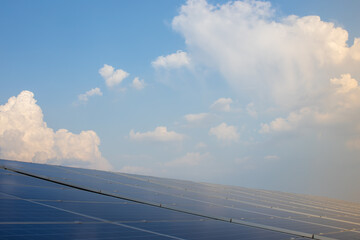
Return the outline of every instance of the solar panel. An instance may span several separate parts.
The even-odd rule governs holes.
[[[66,236],[72,238],[77,231],[80,239],[102,238],[107,239],[118,238],[141,239],[260,239],[300,239],[304,238],[327,239],[360,239],[360,204],[350,203],[324,198],[301,195],[212,184],[119,173],[13,161],[0,160],[0,184],[0,207],[2,215],[0,219],[0,238],[33,238],[54,236],[63,229]],[[109,229],[105,235],[100,234],[103,229]]]

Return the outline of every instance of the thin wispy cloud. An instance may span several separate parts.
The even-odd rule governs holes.
[[[206,119],[206,118],[210,116],[209,115],[208,113],[200,113],[196,114],[188,114],[184,116],[185,120],[190,123],[197,123],[201,122]]]
[[[101,88],[94,88],[90,90],[83,94],[78,95],[78,100],[83,102],[87,102],[89,98],[89,97],[96,96],[102,96],[103,94],[100,89]]]
[[[214,110],[226,112],[230,112],[231,110],[231,105],[233,101],[231,98],[219,98],[209,107]]]
[[[155,130],[141,133],[142,132],[136,132],[133,130],[130,131],[129,136],[131,140],[142,141],[151,141],[166,142],[181,141],[183,140],[185,136],[181,134],[174,131],[168,131],[166,126],[160,126],[155,128]]]
[[[270,160],[275,161],[280,159],[280,157],[276,155],[268,155],[263,158],[266,160]]]
[[[186,156],[181,157],[169,162],[165,163],[165,166],[171,167],[188,166],[196,166],[202,164],[203,164],[212,156],[208,153],[192,152],[190,152],[185,155]]]

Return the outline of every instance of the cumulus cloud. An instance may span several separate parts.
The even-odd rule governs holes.
[[[190,123],[199,122],[200,122],[205,119],[205,118],[209,116],[209,114],[207,113],[200,113],[196,114],[188,114],[184,116],[185,120]]]
[[[141,80],[137,77],[135,77],[132,83],[132,87],[138,90],[142,90],[145,86],[145,84],[144,80]]]
[[[227,125],[226,123],[221,123],[221,124],[217,126],[210,129],[209,131],[209,135],[213,135],[217,137],[219,139],[217,140],[225,141],[229,141],[227,142],[233,141],[237,141],[239,137],[239,134],[237,133],[237,129],[236,127],[231,125]]]
[[[180,50],[176,51],[178,52],[165,56],[160,56],[155,60],[152,62],[152,66],[155,68],[163,68],[167,69],[176,68],[180,68],[185,66],[189,66],[190,62],[190,58],[189,58],[187,53]]]
[[[263,122],[260,132],[269,134],[261,137],[250,136],[250,142],[262,142],[264,149],[258,151],[269,151],[294,162],[300,160],[294,165],[287,161],[282,164],[282,170],[278,170],[279,175],[290,172],[293,165],[307,172],[312,165],[311,171],[322,173],[320,178],[316,175],[308,182],[318,182],[318,190],[322,190],[324,186],[329,186],[329,195],[336,191],[336,185],[341,189],[359,180],[353,170],[358,164],[360,149],[360,91],[356,80],[360,80],[360,38],[349,39],[347,30],[331,22],[325,21],[318,16],[300,16],[277,14],[276,9],[272,7],[270,2],[253,0],[233,1],[213,5],[204,0],[188,0],[181,8],[178,15],[172,21],[172,28],[183,36],[187,51],[191,59],[191,68],[198,76],[204,73],[209,84],[225,82],[232,94],[236,94],[242,103],[254,103],[246,107],[247,114],[258,117],[253,122]],[[242,126],[252,128],[252,124],[248,120]],[[244,140],[247,133],[251,134],[251,129],[244,129]],[[334,173],[348,178],[334,178]],[[264,157],[257,154],[254,160]],[[337,184],[328,184],[335,179]]]
[[[302,108],[291,112],[285,118],[281,117],[277,118],[269,123],[261,125],[260,133],[281,132],[295,131],[305,127],[309,128],[329,126],[332,127],[336,125],[342,126],[344,130],[347,128],[354,129],[358,128],[357,123],[360,119],[360,88],[357,81],[349,74],[343,74],[338,78],[331,78],[328,84],[328,91],[324,94],[322,98],[308,106]]]
[[[279,18],[269,2],[259,1],[237,1],[216,5],[209,4],[204,0],[194,1],[190,0],[181,7],[180,14],[173,19],[171,26],[185,38],[189,54],[193,57],[191,63],[217,70],[232,87],[248,98],[258,98],[252,101],[267,99],[269,103],[288,108],[301,104],[304,99],[315,98],[321,93],[329,78],[342,73],[344,66],[359,74],[358,65],[360,58],[360,40],[356,38],[352,47],[347,46],[348,35],[347,31],[329,22],[322,21],[319,16],[311,16],[299,17],[293,15]]]
[[[102,96],[103,94],[100,89],[101,88],[94,88],[90,90],[83,94],[80,94],[78,97],[79,100],[84,102],[88,101],[88,98],[92,96],[99,95],[97,96]]]
[[[351,50],[350,53],[353,59],[357,61],[360,61],[360,38],[356,38],[355,37],[354,42],[353,46],[349,49]]]
[[[102,76],[105,81],[106,85],[109,87],[113,87],[121,83],[125,78],[129,76],[129,73],[121,69],[119,69],[115,70],[114,67],[110,66],[111,65],[104,64],[104,66],[99,70],[99,74]]]
[[[205,162],[206,162],[207,159],[211,158],[211,155],[208,153],[190,152],[184,156],[176,159],[172,161],[166,163],[165,166],[194,166],[199,165]]]
[[[10,159],[28,162],[47,163],[94,168],[99,169],[110,169],[111,166],[107,160],[101,156],[99,149],[100,139],[94,131],[83,131],[79,134],[72,133],[65,129],[61,129],[55,131],[47,126],[43,119],[43,114],[41,108],[37,105],[32,92],[28,91],[23,91],[16,97],[11,97],[6,104],[0,106],[0,157],[6,159]]]
[[[313,109],[307,107],[290,113],[287,118],[283,118],[279,117],[274,120],[269,124],[261,124],[260,134],[261,133],[268,133],[272,131],[280,132],[293,130],[295,129],[302,123],[306,120],[313,121],[315,116],[318,113]]]
[[[175,141],[181,141],[184,139],[184,135],[177,133],[174,131],[169,131],[168,132],[167,127],[161,126],[157,127],[156,127],[154,131],[150,131],[142,133],[140,132],[134,132],[134,130],[131,130],[129,134],[130,139],[134,140],[143,141],[147,140],[150,141],[168,142]]]
[[[353,78],[352,78],[350,74],[342,74],[340,78],[334,78],[330,79],[331,84],[334,85],[337,89],[337,93],[344,94],[342,93],[346,93],[354,89],[358,88],[358,82]]]
[[[229,105],[233,102],[231,98],[220,98],[214,102],[211,106],[210,108],[218,111],[222,111],[227,112],[231,111],[231,106]]]

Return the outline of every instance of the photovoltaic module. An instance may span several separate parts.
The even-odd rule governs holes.
[[[129,174],[14,161],[0,160],[0,239],[360,239],[360,204],[312,196],[213,184],[161,178]]]

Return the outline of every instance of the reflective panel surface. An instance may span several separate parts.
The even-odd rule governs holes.
[[[239,187],[202,183],[111,172],[0,160],[0,205],[1,213],[0,234],[1,238],[36,238],[37,231],[47,237],[52,232],[56,238],[56,229],[63,229],[70,239],[76,229],[80,238],[103,238],[96,234],[104,228],[112,229],[106,233],[115,233],[103,239],[114,238],[118,231],[122,237],[128,233],[129,239],[161,239],[165,238],[184,239],[298,239],[306,238],[325,239],[360,239],[360,205],[331,199],[270,191],[250,189]],[[44,225],[53,226],[48,228]]]

